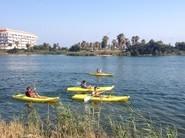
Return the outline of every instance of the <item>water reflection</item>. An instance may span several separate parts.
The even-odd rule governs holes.
[[[101,103],[97,103],[93,102],[92,103],[88,103],[84,104],[84,111],[86,120],[90,123],[91,126],[95,129],[96,137],[99,137],[101,132],[101,127],[100,129],[101,123],[100,125],[101,119]]]
[[[33,72],[38,70],[40,65],[38,61],[37,63],[37,59],[36,61],[35,58],[31,56],[32,57],[28,57],[22,56],[17,59],[11,58],[7,58],[6,63],[6,67],[9,71],[24,72],[31,72],[29,71]],[[24,59],[26,58],[27,60]]]

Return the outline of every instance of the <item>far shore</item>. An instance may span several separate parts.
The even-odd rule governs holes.
[[[102,50],[90,51],[82,50],[74,52],[73,52],[66,50],[56,50],[52,51],[46,50],[31,50],[33,51],[25,50],[21,50],[17,49],[16,51],[10,50],[0,50],[0,56],[5,55],[58,55],[75,56],[177,56],[185,56],[185,51],[176,50],[176,51],[171,52],[159,53],[154,55],[152,54],[140,54],[132,55],[129,51],[113,50]]]

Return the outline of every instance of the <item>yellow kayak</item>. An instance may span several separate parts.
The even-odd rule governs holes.
[[[111,73],[104,73],[106,72],[99,73],[93,72],[95,73],[89,73],[89,75],[98,76],[103,76],[101,77],[106,76],[113,76],[113,74]]]
[[[82,88],[81,86],[77,86],[75,87],[69,87],[68,86],[67,91],[72,92],[92,92],[94,89],[94,87],[88,88]],[[109,91],[113,89],[114,87],[114,85],[110,86],[98,87],[97,86],[97,90],[100,91]]]
[[[72,98],[72,99],[77,100],[81,100],[86,101],[87,98],[89,102],[90,101],[94,101],[105,102],[127,102],[129,100],[130,96],[120,96],[106,95],[102,95],[98,97],[96,97],[86,94],[75,94]]]
[[[18,100],[27,102],[42,103],[54,103],[58,101],[59,99],[59,97],[54,97],[40,96],[37,98],[35,98],[29,97],[24,94],[15,94],[17,95],[13,95],[12,98]]]

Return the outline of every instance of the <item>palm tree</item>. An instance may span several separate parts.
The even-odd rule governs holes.
[[[59,43],[54,43],[52,49],[55,50],[60,49],[60,47]]]
[[[135,41],[137,45],[139,42],[140,37],[136,35],[135,37]]]
[[[82,49],[86,49],[87,48],[86,45],[86,41],[82,41],[80,45],[81,50]]]
[[[44,41],[43,46],[43,50],[49,50],[51,47],[49,43],[45,43]]]
[[[126,43],[125,41],[126,48],[128,48],[131,44],[129,39],[127,38],[125,38]]]
[[[125,47],[125,43],[126,43],[124,34],[122,33],[117,36],[118,44],[118,45],[120,49],[124,49]]]
[[[117,48],[118,43],[117,43],[116,39],[113,39],[112,42],[112,48],[113,50]]]
[[[87,42],[86,41],[85,48],[86,46],[86,50],[93,50],[93,45],[91,43]]]
[[[152,39],[147,43],[152,44],[154,44],[156,42]]]
[[[109,37],[105,35],[104,37],[103,35],[102,44],[102,46],[101,44],[102,48],[107,48],[108,44]]]
[[[140,36],[135,35],[137,36],[132,36],[131,41],[132,41],[132,45],[136,45],[140,42],[138,42],[140,38],[138,37]]]
[[[32,45],[27,43],[26,46],[27,50],[30,51],[31,46]]]
[[[163,41],[160,40],[160,41],[155,42],[160,45],[163,45]]]
[[[31,44],[27,43],[26,46],[27,49],[29,50],[31,46]]]
[[[135,46],[135,36],[132,36],[131,41],[133,46],[134,44]]]
[[[94,44],[94,49],[100,49],[101,47],[101,46],[100,42],[96,41]]]
[[[142,39],[141,42],[142,45],[145,45],[146,43],[145,39]]]

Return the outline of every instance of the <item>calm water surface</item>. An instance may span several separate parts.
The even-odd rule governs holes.
[[[156,122],[169,125],[174,124],[178,129],[181,137],[185,136],[185,57],[181,56],[159,57],[81,57],[59,56],[0,56],[0,112],[1,118],[9,120],[13,118],[13,116],[21,112],[24,108],[24,104],[11,98],[12,95],[19,91],[25,91],[25,87],[29,85],[34,85],[40,93],[40,94],[52,96],[60,96],[63,103],[75,110],[83,110],[84,106],[84,103],[71,100],[71,94],[66,92],[66,88],[69,86],[79,85],[80,81],[85,79],[92,84],[97,85],[110,85],[114,84],[115,86],[113,93],[117,95],[130,95],[131,99],[129,103],[118,103],[114,104],[110,103],[104,103],[101,105],[103,112],[102,114],[119,116],[125,114],[125,107],[129,105],[143,113],[147,114]],[[97,67],[101,67],[103,70],[114,73],[114,77],[98,78],[86,74],[96,69]],[[38,107],[43,114],[48,107],[43,105],[38,105]]]

